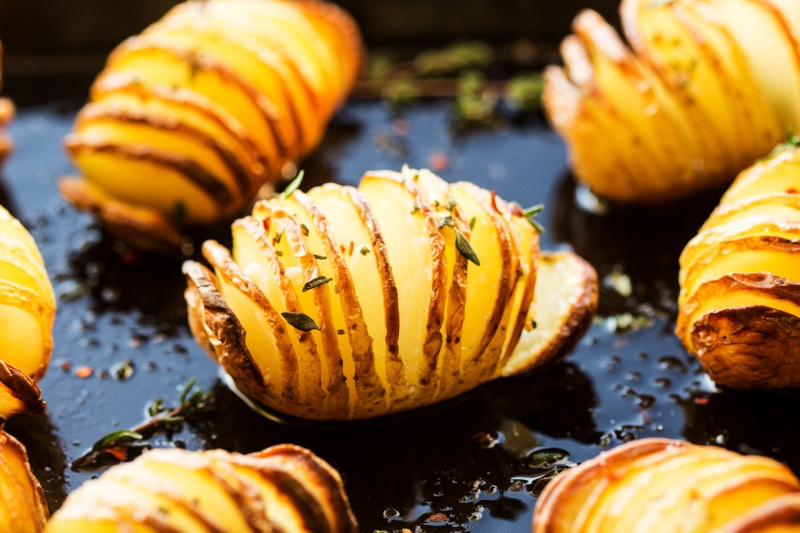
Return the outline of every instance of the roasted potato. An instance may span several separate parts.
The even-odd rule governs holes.
[[[558,359],[588,327],[597,305],[597,275],[587,263],[571,253],[539,255],[539,235],[519,208],[470,183],[448,184],[430,172],[405,169],[401,172],[367,172],[358,188],[330,184],[304,192],[296,191],[256,204],[252,215],[233,223],[233,254],[215,242],[207,240],[202,249],[216,275],[192,260],[183,265],[188,282],[186,295],[192,332],[211,357],[222,366],[242,393],[270,409],[298,417],[322,420],[365,419],[431,404],[456,396],[496,377],[517,374]]]
[[[43,531],[49,513],[42,488],[31,472],[26,451],[23,445],[12,436],[0,429],[0,530],[17,533],[39,533]]]
[[[13,147],[12,139],[5,133],[4,128],[13,118],[15,113],[14,104],[7,98],[0,98],[0,164],[4,161],[11,151]],[[0,42],[0,91],[2,88],[2,55],[3,51],[2,42]]]
[[[581,532],[614,533],[644,532],[725,533],[763,531],[795,531],[800,521],[800,483],[787,467],[769,458],[741,455],[716,447],[695,445],[664,439],[643,439],[622,445],[559,475],[545,489],[537,503],[533,519],[533,533]]]
[[[45,375],[52,349],[52,329],[56,307],[55,297],[40,253],[32,237],[19,222],[0,206],[0,358],[36,381]]]
[[[302,533],[354,533],[358,530],[339,474],[328,464],[307,450],[292,445],[279,445],[254,454],[242,455],[219,450],[194,452],[177,449],[164,449],[147,452],[133,462],[113,467],[96,480],[88,481],[68,496],[62,508],[54,514],[44,530],[48,533],[181,532],[249,532],[280,531]]]
[[[91,100],[78,115],[73,132],[65,140],[66,148],[81,176],[64,178],[60,183],[60,193],[79,208],[96,212],[111,233],[139,247],[161,249],[178,247],[182,227],[207,224],[230,218],[249,203],[263,185],[280,179],[284,166],[308,153],[319,142],[328,120],[354,84],[362,59],[361,41],[355,22],[336,5],[316,0],[211,0],[198,3],[190,0],[175,7],[163,19],[119,45],[91,89]]]
[[[789,144],[778,147],[774,154],[741,173],[697,235],[688,243],[681,256],[679,310],[676,332],[690,352],[696,355],[712,379],[718,384],[741,389],[764,389],[800,386],[800,358],[798,350],[800,337],[800,205],[800,149]]]
[[[769,152],[790,129],[800,130],[800,3],[783,0],[623,0],[619,11],[630,48],[595,11],[585,10],[573,22],[573,33],[561,43],[565,68],[551,66],[546,70],[543,103],[551,123],[567,142],[572,169],[577,179],[599,195],[620,203],[660,204],[729,183],[738,172]]]

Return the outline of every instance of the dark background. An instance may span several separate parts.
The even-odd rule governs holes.
[[[617,22],[617,0],[342,0],[340,4],[352,13],[360,25],[368,44],[373,47],[402,45],[416,47],[436,46],[457,39],[472,38],[483,39],[498,43],[512,42],[523,39],[545,46],[553,46],[567,33],[572,19],[581,8],[590,7],[596,9],[613,23]],[[87,72],[94,73],[99,69],[109,51],[124,38],[139,32],[178,2],[174,0],[0,0],[0,35],[6,50],[5,75],[10,76],[19,75]]]

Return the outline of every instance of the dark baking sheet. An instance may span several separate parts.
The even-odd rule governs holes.
[[[29,227],[41,248],[59,300],[52,365],[40,384],[49,407],[45,416],[14,418],[7,427],[26,444],[52,510],[56,511],[68,493],[95,474],[72,472],[69,464],[98,438],[115,429],[131,427],[143,420],[145,404],[158,396],[174,403],[180,386],[192,377],[213,393],[216,412],[168,439],[155,439],[158,446],[184,445],[190,449],[221,448],[246,453],[286,441],[309,447],[341,471],[362,531],[386,530],[528,532],[540,477],[550,470],[541,459],[564,456],[560,463],[580,462],[624,441],[649,436],[675,437],[778,458],[799,471],[800,461],[792,427],[800,406],[798,394],[744,394],[716,390],[673,335],[678,254],[714,206],[720,193],[666,209],[592,215],[575,205],[575,186],[567,170],[564,144],[539,119],[504,122],[494,128],[455,133],[449,126],[449,102],[431,101],[406,111],[400,123],[380,102],[351,103],[336,118],[321,148],[306,162],[307,187],[328,180],[356,184],[364,170],[448,163],[440,175],[449,180],[469,179],[523,205],[546,202],[544,249],[572,246],[596,267],[602,279],[601,316],[567,361],[543,373],[491,383],[441,406],[370,422],[336,426],[276,424],[253,413],[219,381],[217,368],[194,342],[186,325],[180,260],[134,254],[104,237],[91,217],[76,212],[56,195],[56,178],[71,169],[59,145],[78,108],[78,102],[24,105],[10,130],[18,147],[0,179],[0,200]],[[128,380],[115,380],[113,369],[122,361],[131,361],[135,371]],[[614,290],[612,280],[624,281],[628,276],[634,291],[627,297]],[[80,380],[75,372],[82,365],[94,369],[93,376]],[[627,316],[635,316],[635,327],[621,332]],[[52,95],[60,95],[57,82],[43,87]],[[30,95],[12,90],[10,95],[23,103]],[[225,227],[211,233],[225,240]]]

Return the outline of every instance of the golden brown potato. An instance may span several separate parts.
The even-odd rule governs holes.
[[[303,533],[356,533],[357,527],[340,476],[332,467],[309,451],[296,446],[280,445],[253,454],[243,455],[218,450],[194,452],[177,449],[164,449],[147,452],[133,462],[113,467],[96,480],[89,481],[72,493],[46,526],[46,533],[185,532],[223,531],[233,533],[280,531]]]
[[[7,98],[0,98],[0,163],[2,163],[10,153],[13,148],[13,143],[10,137],[5,133],[4,128],[13,118],[15,114],[15,109],[13,103]],[[0,42],[0,90],[2,90],[2,55],[3,51],[2,42]]]
[[[774,155],[754,165],[740,174],[696,237],[688,243],[681,256],[679,311],[676,332],[690,352],[696,355],[712,379],[719,384],[742,389],[764,389],[800,386],[800,359],[797,340],[800,335],[800,204],[800,150],[788,143],[779,147]]]
[[[771,531],[794,531],[800,521],[800,483],[787,467],[769,458],[740,455],[717,447],[701,446],[664,439],[643,439],[622,445],[559,475],[545,489],[537,504],[533,520],[533,533],[589,532],[602,533],[627,533],[635,531],[705,533]]]
[[[317,0],[210,0],[199,3],[190,0],[173,8],[164,18],[116,48],[91,90],[91,100],[78,115],[73,132],[65,139],[66,148],[81,176],[62,181],[60,193],[79,208],[96,213],[112,234],[139,247],[163,250],[180,244],[181,228],[229,219],[252,200],[262,185],[280,179],[284,165],[306,155],[319,141],[331,116],[342,102],[355,81],[362,59],[361,38],[353,20],[336,5]]]
[[[572,253],[539,255],[538,233],[519,208],[470,183],[448,184],[428,171],[367,172],[358,188],[329,184],[304,193],[297,191],[258,203],[251,215],[233,223],[233,252],[210,240],[202,248],[215,273],[192,261],[183,266],[189,284],[186,295],[192,332],[211,357],[223,367],[239,390],[256,403],[292,416],[324,420],[364,419],[424,406],[451,398],[492,379],[525,372],[560,358],[589,326],[598,302],[595,270]]]
[[[0,429],[0,530],[18,533],[38,533],[42,532],[49,514],[43,491],[40,485],[31,472],[25,448],[12,436]]]
[[[561,43],[565,68],[551,66],[545,71],[544,106],[551,123],[567,142],[571,166],[576,178],[600,196],[624,203],[653,204],[664,203],[731,182],[735,174],[769,151],[790,129],[800,130],[800,35],[796,27],[800,18],[800,3],[782,0],[623,0],[619,11],[630,49],[598,14],[587,9],[574,19],[573,33]]]
[[[52,329],[56,307],[55,297],[40,253],[32,237],[19,222],[0,206],[0,358],[36,381],[45,375],[52,350]]]

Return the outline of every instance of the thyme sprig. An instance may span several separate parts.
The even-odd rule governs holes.
[[[139,425],[133,428],[114,431],[106,435],[94,443],[91,449],[73,461],[71,465],[72,470],[80,472],[89,472],[134,459],[144,451],[154,447],[150,441],[156,434],[166,434],[168,440],[172,441],[172,435],[180,431],[186,421],[199,420],[213,410],[211,403],[211,392],[196,386],[196,379],[192,378],[181,390],[176,408],[167,408],[163,398],[157,398],[149,402],[146,407],[147,419]]]
[[[771,159],[786,151],[800,147],[800,135],[795,135],[791,129],[788,129],[785,141],[777,145],[768,155],[758,161],[766,161]]]

